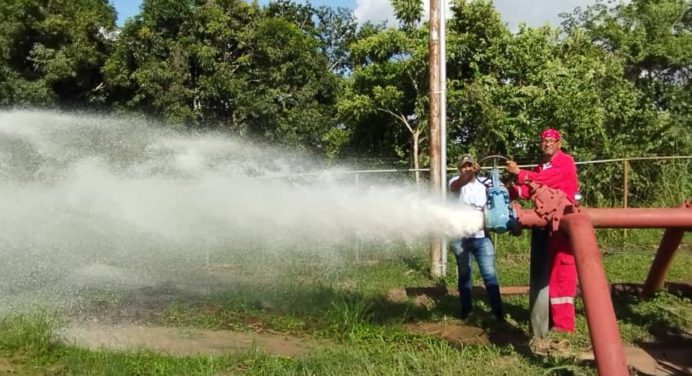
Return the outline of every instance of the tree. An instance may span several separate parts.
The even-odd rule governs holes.
[[[0,3],[0,106],[30,105],[47,106],[55,105],[68,106],[84,106],[101,82],[100,69],[107,55],[115,23],[115,11],[107,2],[100,0],[5,0]]]
[[[114,53],[105,66],[108,100],[120,108],[138,111],[155,116],[161,114],[171,122],[200,127],[222,128],[244,136],[302,147],[325,153],[329,132],[334,127],[333,104],[337,87],[334,75],[329,70],[327,58],[321,54],[313,26],[308,16],[310,9],[284,2],[271,5],[264,10],[240,0],[193,1],[189,0],[144,0],[142,13],[126,24],[117,42]]]
[[[465,152],[474,152],[480,156],[508,152],[508,146],[521,136],[509,121],[507,111],[501,102],[514,96],[514,87],[512,82],[506,78],[507,63],[506,54],[512,37],[491,2],[485,1],[471,1],[457,0],[452,3],[452,17],[448,24],[447,36],[448,120],[447,124],[448,138],[452,146],[447,155],[453,155]]]
[[[568,35],[584,35],[592,47],[607,55],[621,67],[621,78],[630,85],[634,94],[614,96],[608,103],[607,114],[619,117],[605,128],[605,136],[609,141],[610,149],[617,152],[617,156],[632,156],[682,154],[687,156],[692,150],[692,137],[689,130],[692,125],[692,87],[690,80],[692,65],[692,23],[690,17],[691,7],[689,1],[667,0],[636,0],[611,7],[599,3],[584,10],[578,9],[566,17],[563,27]],[[653,167],[630,172],[631,194],[630,203],[635,205],[638,200],[653,202],[661,187],[671,183],[665,181],[664,169]],[[618,202],[623,192],[614,192],[613,187],[622,186],[619,171],[603,169],[592,173],[588,179],[597,184],[604,183],[600,190],[596,186],[596,199],[611,198],[610,202]],[[603,90],[609,93],[613,91],[610,85]]]
[[[399,20],[402,30],[409,32],[415,30],[415,28],[419,26],[423,12],[423,2],[420,0],[392,0],[391,3],[397,20]]]
[[[347,8],[339,8],[335,9],[325,6],[321,6],[314,11],[318,21],[316,28],[317,36],[320,42],[320,49],[329,61],[329,70],[338,74],[343,75],[347,74],[349,70],[349,46],[357,39],[357,22],[354,14],[352,10]]]
[[[425,31],[421,29],[411,32],[390,28],[385,30],[377,31],[358,40],[351,45],[351,57],[353,68],[348,87],[339,102],[339,111],[343,119],[354,128],[354,141],[360,143],[358,149],[368,152],[380,150],[383,144],[387,153],[392,153],[402,159],[408,158],[413,168],[419,169],[422,151],[420,146],[424,139],[427,99],[427,38],[423,37]]]
[[[609,9],[605,4],[599,3],[584,10],[579,9],[567,16],[563,26],[567,33],[584,32],[590,39],[592,44],[620,60],[624,70],[624,77],[635,85],[644,95],[640,105],[658,113],[658,125],[654,133],[660,134],[652,140],[656,145],[651,145],[642,138],[637,141],[647,144],[646,151],[651,152],[689,154],[692,149],[692,138],[689,129],[692,124],[692,56],[692,6],[688,0],[636,0],[631,2],[619,4]]]
[[[355,42],[350,44],[350,52],[352,71],[338,105],[340,116],[348,126],[351,133],[350,145],[354,150],[369,154],[378,153],[386,158],[393,156],[399,160],[408,160],[410,166],[417,170],[425,160],[424,150],[425,132],[427,125],[427,58],[428,54],[427,29],[418,25],[422,14],[422,0],[398,0],[391,3],[402,26],[398,28],[387,27],[383,24],[378,25],[366,24],[360,29]],[[414,175],[419,180],[419,172]]]

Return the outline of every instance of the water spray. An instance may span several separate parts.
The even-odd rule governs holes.
[[[420,254],[420,246],[431,236],[462,237],[483,228],[481,213],[440,202],[438,197],[401,179],[388,182],[371,178],[354,182],[351,174],[344,174],[345,167],[327,168],[293,150],[258,145],[215,132],[198,133],[175,131],[164,125],[133,119],[34,111],[0,112],[0,228],[0,258],[0,307],[10,307],[9,300],[33,296],[34,301],[78,295],[85,288],[108,286],[113,289],[134,289],[173,282],[176,287],[184,284],[203,289],[223,284],[200,280],[195,270],[212,265],[244,265],[239,269],[245,274],[272,279],[296,263],[326,270],[336,269],[357,250],[373,252],[372,257],[384,259]]]

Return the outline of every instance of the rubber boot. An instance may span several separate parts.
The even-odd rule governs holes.
[[[530,321],[530,329],[534,337],[542,338],[547,336],[549,331],[549,281],[551,256],[548,250],[548,235],[547,231],[540,229],[533,229],[531,240],[530,277],[529,303]]]
[[[494,314],[498,321],[504,321],[504,314],[499,285],[489,285],[491,286],[486,286],[487,296],[489,304],[491,308],[493,314]]]
[[[468,318],[472,311],[472,306],[471,289],[463,287],[459,289],[459,297],[461,305],[460,319],[464,319]]]

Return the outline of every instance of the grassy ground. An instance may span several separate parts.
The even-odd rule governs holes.
[[[411,249],[399,254],[361,246],[357,252],[344,256],[345,261],[327,266],[294,261],[272,276],[260,275],[263,269],[233,268],[233,273],[247,275],[243,283],[234,283],[234,288],[194,299],[175,298],[147,311],[140,321],[159,325],[249,331],[266,330],[318,341],[327,344],[302,357],[290,358],[254,351],[225,356],[167,357],[143,350],[124,352],[90,351],[57,343],[52,340],[55,329],[76,312],[41,312],[9,316],[0,320],[0,374],[35,375],[284,375],[288,374],[313,375],[457,375],[590,375],[596,372],[590,365],[575,365],[572,355],[542,357],[532,354],[528,347],[527,300],[525,296],[505,297],[505,307],[517,325],[500,325],[495,323],[482,299],[475,299],[477,313],[469,323],[484,328],[491,344],[461,346],[433,336],[412,334],[404,330],[404,324],[420,322],[445,322],[462,324],[453,318],[458,307],[455,297],[445,296],[422,303],[415,300],[393,301],[387,297],[390,289],[438,284],[455,285],[454,263],[450,253],[450,275],[440,282],[428,279],[425,248]],[[634,296],[615,297],[615,304],[621,333],[625,343],[634,344],[658,340],[691,330],[692,304],[688,298],[661,292],[652,300],[641,300]],[[607,274],[613,282],[640,282],[644,280],[660,237],[660,231],[630,231],[624,244],[621,232],[600,232]],[[528,278],[528,236],[513,238],[502,235],[497,238],[499,276],[503,285],[526,285]],[[92,292],[91,306],[79,308],[83,317],[114,315],[137,301],[133,293]],[[688,234],[668,274],[668,281],[691,281],[692,255]],[[577,301],[577,333],[555,337],[568,340],[573,350],[588,349],[589,338],[581,300]]]

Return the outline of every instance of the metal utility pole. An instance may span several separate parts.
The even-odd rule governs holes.
[[[443,199],[446,198],[447,184],[447,153],[446,122],[446,108],[447,102],[446,98],[447,94],[446,89],[446,12],[447,0],[441,0],[441,4],[439,8],[440,31],[439,46],[439,62],[440,78],[439,76],[440,85],[440,167],[441,184],[440,187],[442,193]]]
[[[441,148],[446,147],[442,142],[444,129],[441,125],[445,116],[443,100],[444,93],[442,79],[442,75],[445,71],[441,63],[441,42],[444,31],[440,26],[443,13],[441,9],[439,0],[430,0],[429,45],[429,119],[430,141],[429,150],[430,162],[430,181],[432,192],[440,192],[443,200],[446,189],[446,168],[441,168],[446,162]],[[443,238],[431,238],[430,247],[430,260],[431,268],[430,272],[432,277],[443,277],[446,273],[446,251]]]
[[[443,202],[447,199],[446,195],[447,191],[447,151],[446,122],[447,102],[446,79],[446,18],[447,0],[441,0],[441,4],[439,7],[440,31],[440,38],[439,42],[440,48],[440,107],[440,177],[440,189]],[[441,276],[445,276],[447,269],[447,239],[442,236],[441,245],[441,252],[440,256],[441,270]]]

